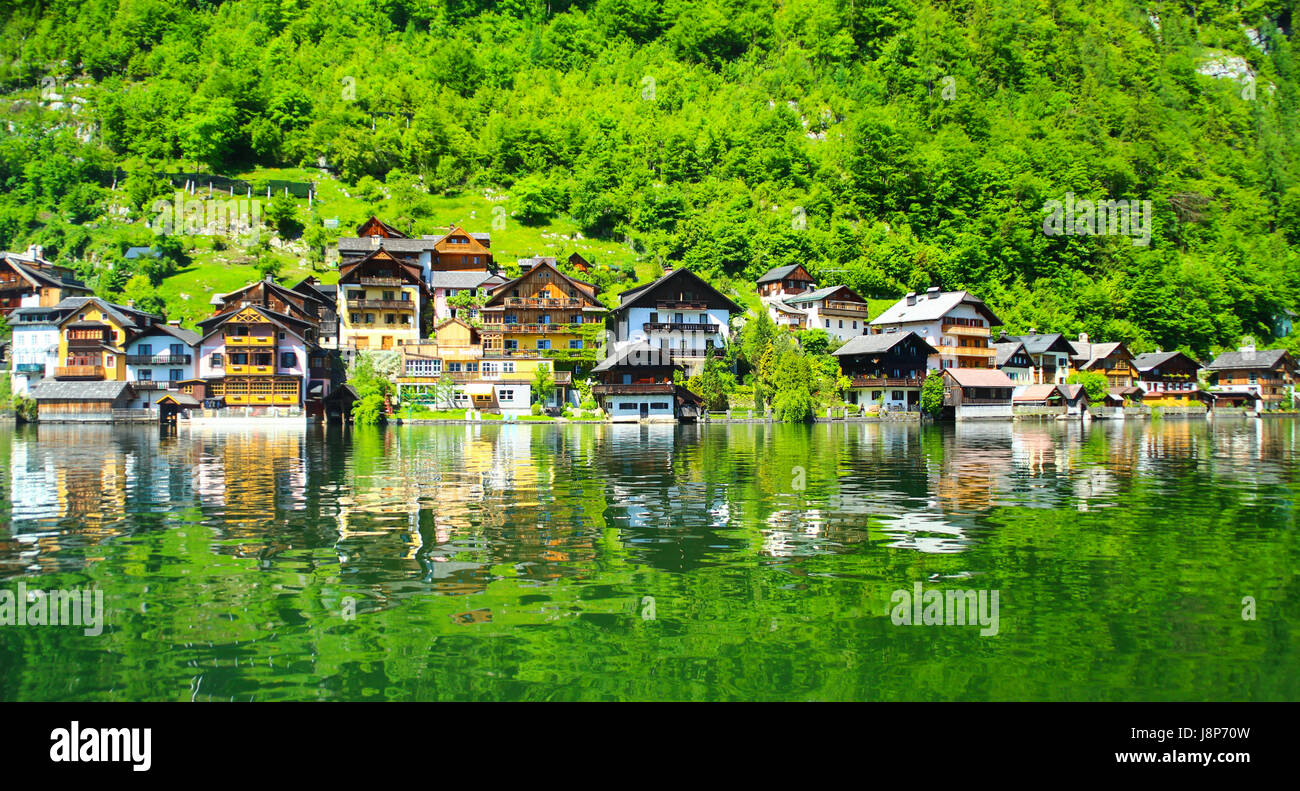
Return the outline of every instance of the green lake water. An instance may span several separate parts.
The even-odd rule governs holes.
[[[1300,421],[1234,418],[1091,424],[608,426],[400,426],[383,429],[242,429],[160,435],[156,428],[0,425],[0,589],[102,589],[107,625],[98,637],[71,626],[0,626],[0,700],[1300,700]],[[895,625],[891,597],[918,584],[926,591],[998,591],[998,632],[985,637],[977,625]]]

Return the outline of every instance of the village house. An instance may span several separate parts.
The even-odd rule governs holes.
[[[1185,353],[1175,351],[1147,353],[1135,356],[1133,363],[1137,376],[1136,386],[1144,391],[1143,404],[1157,406],[1184,406],[1205,401],[1205,395],[1199,390],[1198,375],[1201,365]]]
[[[990,344],[991,328],[1003,323],[982,300],[964,291],[944,292],[935,286],[923,293],[910,292],[870,323],[872,334],[913,331],[938,351],[929,358],[928,364],[931,369],[964,368],[993,368],[997,352]]]
[[[1033,383],[1036,376],[1034,362],[1023,342],[1013,341],[1009,342],[994,343],[992,347],[996,350],[995,367],[1005,373],[1018,386],[1024,386]]]
[[[1075,353],[1071,356],[1072,372],[1087,372],[1100,373],[1106,377],[1108,386],[1107,405],[1118,406],[1135,401],[1141,402],[1145,392],[1136,386],[1137,370],[1133,365],[1134,357],[1123,342],[1092,343],[1086,333],[1080,333],[1077,341],[1069,342]]]
[[[401,372],[396,380],[398,402],[423,404],[435,410],[472,408],[478,412],[518,416],[528,414],[535,399],[547,407],[558,408],[573,400],[572,372],[555,370],[554,361],[536,356],[505,359],[486,358],[480,331],[462,319],[446,319],[435,327],[435,338],[401,345],[402,363]],[[551,371],[554,385],[548,393],[536,394],[531,391],[539,367]]]
[[[269,311],[305,322],[310,325],[310,338],[313,343],[319,343],[320,324],[335,308],[322,293],[313,288],[291,289],[278,283],[269,275],[263,279],[254,281],[228,294],[215,294],[209,302],[213,307],[213,315],[222,315],[239,308],[256,306],[265,308]]]
[[[432,307],[434,321],[439,322],[451,318],[480,319],[482,305],[496,288],[506,282],[506,278],[485,270],[469,270],[467,271],[436,271],[432,273],[430,281],[433,302]],[[457,296],[467,297],[470,304],[464,307],[455,305]]]
[[[1039,383],[1017,387],[1013,394],[1012,401],[1013,407],[1052,407],[1061,409],[1062,414],[1079,416],[1087,411],[1089,403],[1086,391],[1082,385],[1072,384]]]
[[[7,316],[15,309],[25,307],[53,307],[68,297],[90,296],[92,292],[85,284],[75,278],[70,270],[44,260],[41,256],[43,251],[39,246],[31,246],[25,255],[9,252],[0,252],[0,316]]]
[[[530,268],[519,277],[494,288],[481,311],[483,322],[481,329],[485,358],[517,359],[531,357],[571,362],[595,363],[603,332],[603,320],[606,310],[597,298],[597,286],[562,274],[552,262],[546,261]]]
[[[919,409],[920,393],[927,374],[927,359],[937,351],[912,331],[873,335],[860,335],[849,340],[832,354],[839,359],[841,371],[851,382],[845,393],[845,401],[857,405],[880,405],[890,409],[914,411]]]
[[[271,408],[305,409],[323,414],[323,400],[332,384],[329,370],[312,367],[311,356],[323,364],[322,352],[316,344],[314,328],[310,322],[257,305],[231,309],[199,322],[201,338],[198,349],[198,378],[203,381],[203,405],[208,410],[222,410],[234,407],[241,408],[240,414],[255,416],[271,414]]]
[[[953,410],[953,416],[958,420],[992,418],[1009,418],[1013,416],[1012,401],[1015,385],[1004,372],[994,369],[951,367],[942,369],[944,380],[944,408]]]
[[[1225,352],[1217,356],[1207,368],[1213,393],[1217,396],[1247,395],[1256,401],[1256,408],[1264,411],[1295,407],[1295,390],[1298,372],[1296,362],[1286,350],[1257,350],[1253,342],[1248,341],[1235,352]]]
[[[694,376],[702,369],[708,350],[724,348],[729,341],[731,315],[745,312],[741,307],[688,269],[669,269],[654,282],[620,292],[620,304],[613,312],[610,322],[614,334],[612,352],[626,346],[643,343],[652,348],[668,350],[670,358],[680,363],[688,376]]]
[[[819,288],[801,264],[772,269],[758,280],[758,293],[770,316],[776,324],[791,330],[808,329],[821,329],[843,341],[867,333],[868,304],[860,295],[845,286],[831,286]]]
[[[167,391],[179,391],[182,382],[193,379],[197,369],[194,358],[199,337],[198,333],[181,328],[178,322],[158,322],[131,338],[126,345],[125,356],[127,380],[138,395],[138,407],[155,409],[158,396]]]
[[[14,309],[8,317],[11,333],[11,390],[18,395],[27,395],[31,386],[48,376],[53,377],[55,368],[60,364],[59,350],[60,324],[67,315],[91,298],[83,296],[65,298],[56,305],[48,307],[26,307]]]
[[[683,386],[674,384],[675,376],[684,375],[685,368],[681,360],[668,346],[653,346],[643,338],[620,347],[594,367],[592,373],[599,381],[591,390],[613,422],[634,422],[642,420],[696,420],[703,411],[700,397]]]
[[[334,284],[323,284],[314,276],[308,276],[295,285],[290,290],[301,294],[311,300],[320,300],[316,312],[319,320],[317,326],[317,342],[322,349],[335,350],[339,349],[338,286]]]
[[[1022,343],[1033,364],[1032,384],[1064,384],[1071,372],[1071,356],[1075,353],[1073,348],[1063,335],[1059,333],[1041,334],[1032,329],[1029,334],[1017,335],[1001,334],[994,344]]]
[[[416,265],[405,263],[382,249],[341,265],[338,289],[342,304],[339,346],[345,357],[362,350],[391,350],[404,343],[418,342],[428,332],[423,321],[428,315],[429,289]]]

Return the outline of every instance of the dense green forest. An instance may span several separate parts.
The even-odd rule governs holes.
[[[511,217],[522,223],[569,216],[590,237],[631,240],[643,261],[671,261],[730,283],[742,283],[777,265],[802,262],[824,283],[844,282],[871,298],[932,285],[973,290],[989,300],[1013,330],[1055,330],[1129,342],[1135,350],[1182,348],[1204,356],[1249,334],[1267,340],[1277,313],[1300,298],[1300,170],[1296,159],[1298,70],[1289,0],[1138,3],[1127,0],[701,0],[505,0],[0,0],[0,190],[0,249],[42,242],[52,256],[76,262],[92,244],[120,168],[136,221],[161,187],[144,174],[176,165],[232,175],[259,166],[329,168],[356,192],[407,196],[395,220],[423,233],[446,224],[426,198],[492,187],[508,192]],[[1081,199],[1151,201],[1153,228],[1145,246],[1124,235],[1046,234],[1044,206],[1068,195]],[[71,106],[59,115],[31,97],[53,90]]]

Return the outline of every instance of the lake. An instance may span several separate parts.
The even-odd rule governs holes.
[[[0,590],[101,590],[106,624],[97,636],[73,625],[0,625],[0,700],[1298,700],[1300,672],[1300,422],[1288,418],[1072,423],[732,425],[438,425],[353,428],[181,430],[165,437],[155,427],[0,426]],[[996,630],[974,619],[976,598],[996,617]]]

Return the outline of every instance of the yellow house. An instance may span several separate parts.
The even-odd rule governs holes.
[[[518,359],[504,359],[487,354],[477,329],[457,318],[445,320],[435,327],[435,337],[432,341],[401,345],[402,369],[396,383],[399,402],[427,404],[435,409],[464,409],[470,407],[482,412],[520,415],[528,413],[534,398],[531,387],[538,368],[545,367],[553,373],[555,391],[543,394],[540,400],[549,407],[561,403],[571,382],[571,372],[555,371],[553,361],[535,356]]]
[[[156,322],[165,322],[164,318],[108,302],[99,298],[87,298],[83,304],[70,312],[59,325],[59,365],[55,367],[54,377],[61,380],[87,380],[126,381],[127,375],[125,347],[134,333],[146,332]]]
[[[605,309],[596,297],[597,289],[594,285],[568,277],[559,271],[549,259],[541,259],[538,263],[518,278],[494,288],[482,312],[485,324],[483,331],[485,354],[489,357],[525,359],[530,358],[594,362],[602,334]]]
[[[427,312],[429,291],[418,266],[401,261],[385,250],[379,249],[355,261],[344,264],[341,268],[339,282],[340,348],[353,351],[380,349],[394,349],[403,344],[418,342],[422,336],[422,321]]]

